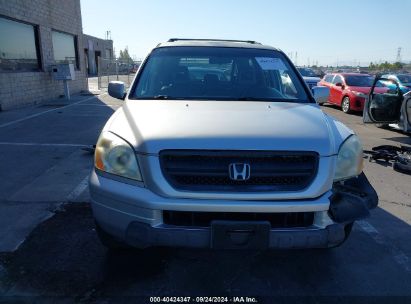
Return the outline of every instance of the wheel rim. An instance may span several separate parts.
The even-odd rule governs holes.
[[[348,112],[349,110],[349,105],[350,107],[349,103],[349,99],[348,98],[344,98],[343,103],[343,104],[342,108],[344,112]]]

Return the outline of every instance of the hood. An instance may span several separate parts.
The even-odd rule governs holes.
[[[371,87],[365,87],[349,86],[347,89],[351,91],[355,91],[366,94],[367,96],[370,93],[371,89]],[[375,89],[374,87],[374,92],[379,93],[385,93],[387,90],[387,88],[381,87],[376,87]]]
[[[330,127],[324,114],[316,104],[308,103],[264,102],[196,101],[157,100],[128,100],[109,122],[105,129],[117,134],[127,140],[138,152],[158,154],[163,149],[204,149],[227,150],[277,150],[300,151],[315,151],[324,156],[335,154],[334,138],[330,138]]]
[[[309,82],[319,82],[321,79],[318,77],[311,77],[303,76],[304,81]]]

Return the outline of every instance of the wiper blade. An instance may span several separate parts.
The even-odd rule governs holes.
[[[153,99],[170,99],[171,97],[167,95],[157,95],[153,96]]]
[[[265,98],[247,97],[240,97],[235,99],[235,100],[240,101],[274,101],[288,101],[287,99],[283,98]]]
[[[242,101],[253,101],[260,100],[262,99],[257,99],[253,97],[240,97],[235,100]]]

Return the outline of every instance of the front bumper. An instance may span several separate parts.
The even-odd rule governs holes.
[[[201,248],[208,248],[212,247],[212,230],[209,228],[174,228],[163,225],[156,227],[141,223],[134,222],[129,225],[126,234],[126,241],[131,245],[142,248],[152,246],[184,247]],[[270,230],[269,235],[268,247],[285,249],[296,248],[321,248],[340,243],[345,238],[344,226],[339,224],[332,224],[323,229],[314,228],[310,229],[280,230]],[[245,245],[241,244],[233,247],[238,249],[249,248]]]
[[[129,184],[99,175],[93,171],[90,178],[90,190],[92,206],[95,219],[102,229],[112,236],[133,246],[139,247],[160,246],[173,246],[211,248],[212,231],[210,227],[186,227],[165,225],[162,218],[163,210],[211,212],[251,212],[272,213],[295,212],[315,212],[314,224],[306,228],[292,228],[270,229],[268,247],[273,248],[312,248],[327,247],[340,243],[345,237],[344,227],[348,223],[368,215],[368,210],[376,206],[378,198],[373,196],[372,189],[364,175],[355,178],[362,181],[353,184],[350,189],[341,186],[338,190],[333,189],[314,199],[279,201],[257,201],[211,200],[167,198],[158,195],[143,187]],[[357,203],[363,207],[353,209],[349,206]],[[370,198],[368,202],[363,201],[365,196]]]
[[[351,110],[356,111],[363,111],[365,102],[365,98],[363,97],[358,96],[354,96],[351,100],[351,105],[350,103]]]

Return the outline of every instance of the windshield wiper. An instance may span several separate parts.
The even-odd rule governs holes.
[[[155,99],[170,99],[171,97],[167,95],[156,95],[151,98]]]
[[[283,101],[287,99],[283,98],[264,98],[248,97],[240,97],[235,99],[235,100],[240,101],[274,101]]]

